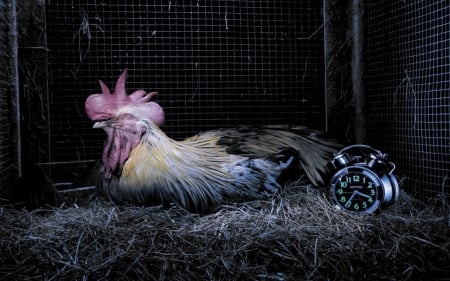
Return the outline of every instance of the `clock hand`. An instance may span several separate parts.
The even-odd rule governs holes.
[[[358,191],[354,191],[353,193],[347,202],[346,205],[351,203],[351,202],[355,196],[356,196]]]
[[[372,197],[368,195],[360,192],[358,191],[353,192],[360,196],[370,199]]]

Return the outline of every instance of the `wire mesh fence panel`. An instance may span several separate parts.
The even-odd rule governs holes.
[[[52,161],[71,161],[100,158],[104,135],[100,131],[91,129],[92,122],[88,120],[84,111],[84,101],[88,95],[100,91],[98,79],[102,79],[111,89],[123,68],[128,68],[127,92],[139,89],[160,92],[155,101],[161,104],[166,113],[166,121],[163,129],[171,137],[180,139],[205,130],[241,124],[276,124],[283,123],[304,125],[317,129],[323,129],[324,118],[323,71],[323,30],[322,3],[318,1],[276,0],[242,1],[233,0],[209,1],[194,0],[188,1],[79,1],[47,1],[47,31],[49,54],[50,136]]]
[[[424,199],[440,193],[450,194],[450,36],[450,6],[448,1],[386,1],[371,1],[366,5],[367,23],[367,67],[367,98],[368,120],[367,132],[371,143],[388,151],[398,167],[396,172],[405,179],[405,187]]]

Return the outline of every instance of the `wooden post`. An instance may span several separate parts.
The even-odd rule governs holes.
[[[329,48],[330,32],[328,24],[328,9],[327,0],[323,0],[323,8],[324,36],[323,34],[324,42],[324,86],[325,108],[325,120],[324,129],[325,133],[329,133],[330,129],[329,119],[331,114],[330,93],[329,88],[330,74],[329,76],[328,65],[330,60],[331,53]]]
[[[14,136],[15,140],[15,145],[17,154],[17,174],[18,178],[22,178],[22,150],[21,143],[20,102],[19,84],[18,53],[18,34],[17,19],[16,0],[11,0],[9,7],[10,41],[10,45],[9,43],[11,53],[9,66],[11,77],[11,83],[14,94],[12,98],[12,109],[11,114],[13,115],[11,119],[14,126],[13,131]]]
[[[364,5],[363,0],[352,0],[351,10],[352,20],[352,67],[351,71],[352,75],[352,85],[353,99],[355,108],[353,124],[355,141],[359,143],[366,143],[366,125],[365,106],[364,73]]]

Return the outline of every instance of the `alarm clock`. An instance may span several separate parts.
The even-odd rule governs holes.
[[[331,174],[328,193],[331,201],[337,209],[364,214],[371,214],[398,201],[399,195],[399,184],[394,174],[395,166],[393,163],[387,160],[387,155],[367,145],[359,144],[348,146],[339,151],[329,163],[329,168]]]

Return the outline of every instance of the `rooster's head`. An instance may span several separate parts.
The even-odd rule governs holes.
[[[96,121],[94,128],[103,128],[107,134],[107,140],[103,152],[103,162],[105,170],[105,176],[110,177],[112,173],[116,171],[120,172],[123,165],[128,158],[132,149],[138,145],[142,136],[145,132],[145,127],[141,123],[150,121],[159,126],[163,124],[164,120],[164,112],[161,106],[157,102],[150,101],[158,92],[147,92],[143,90],[138,90],[129,95],[126,92],[125,85],[127,73],[127,69],[125,69],[117,80],[114,90],[112,93],[103,81],[99,81],[102,93],[93,94],[88,97],[85,103],[85,108],[87,115],[91,120]]]

